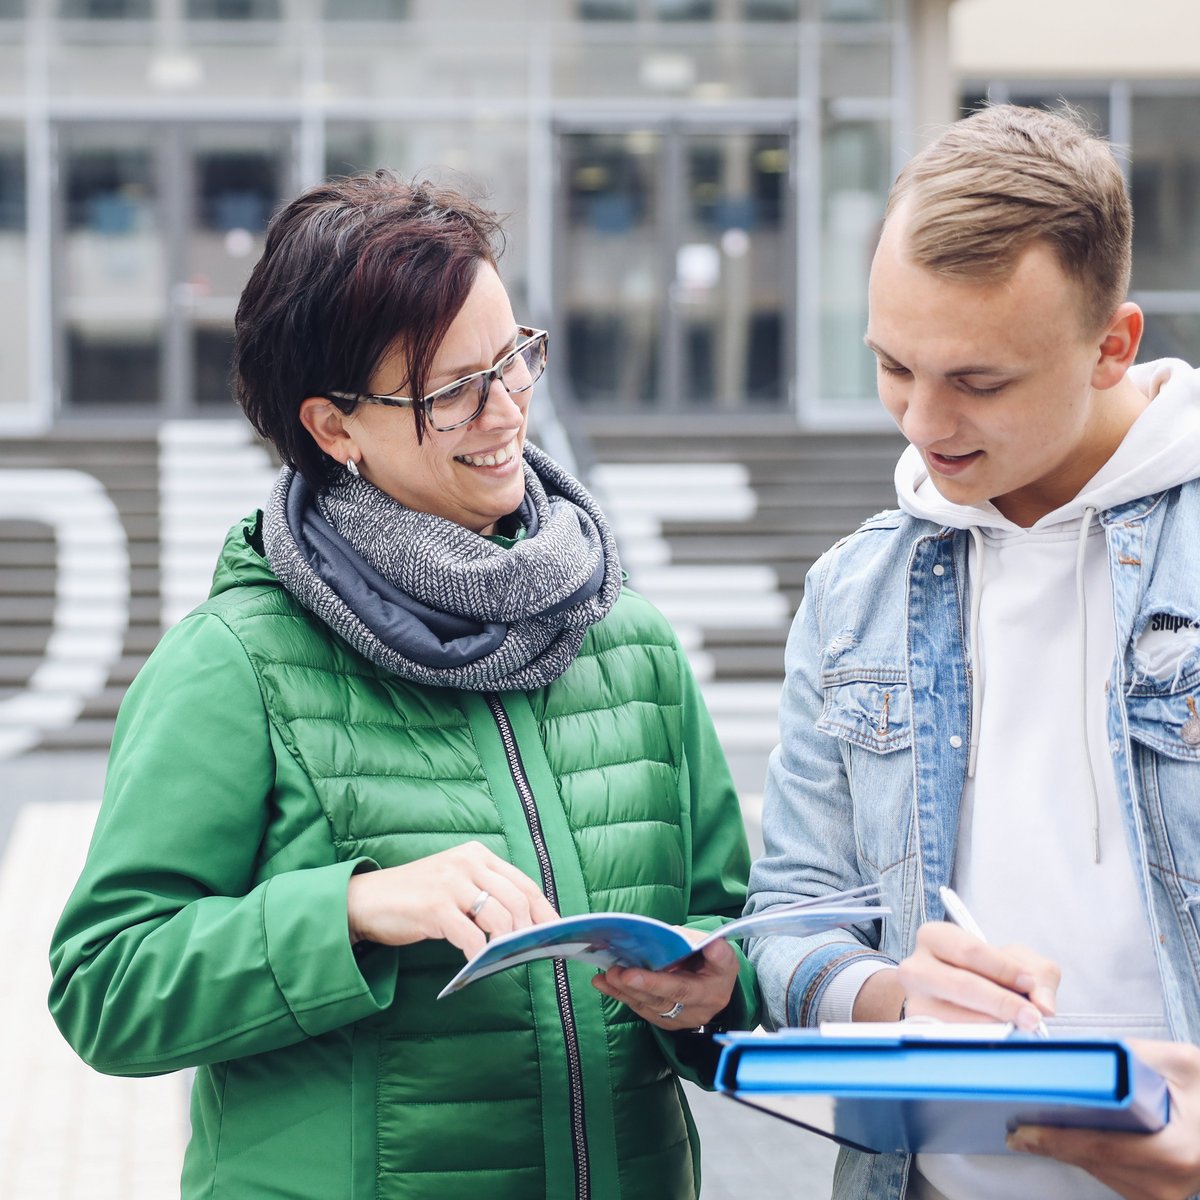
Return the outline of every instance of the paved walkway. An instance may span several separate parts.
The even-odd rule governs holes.
[[[49,973],[46,955],[53,926],[82,863],[98,805],[94,801],[28,802],[17,813],[0,867],[0,960],[6,967],[0,998],[0,1196],[7,1200],[161,1200],[178,1195],[179,1166],[187,1132],[185,1087],[180,1075],[132,1080],[105,1077],[82,1065],[60,1036],[45,1007]]]
[[[0,1200],[170,1200],[178,1195],[179,1166],[187,1135],[186,1074],[131,1080],[104,1077],[83,1065],[61,1039],[45,1008],[49,974],[46,955],[52,929],[82,864],[96,813],[103,775],[103,756],[92,754],[30,755],[0,762],[0,963],[5,964],[0,1004]],[[833,1157],[832,1143],[688,1086],[704,1148],[704,1200],[816,1200],[828,1196]],[[746,816],[752,843],[759,843],[757,798],[747,795]]]

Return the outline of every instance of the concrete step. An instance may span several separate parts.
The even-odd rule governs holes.
[[[799,431],[782,419],[745,422],[680,421],[673,417],[648,423],[636,418],[587,419],[596,471],[589,481],[610,515],[632,583],[664,611],[691,657],[727,751],[758,764],[774,744],[785,638],[812,562],[861,520],[893,504],[892,471],[903,444],[895,433],[816,434]],[[26,710],[76,707],[76,719],[40,730],[41,745],[62,750],[105,749],[127,685],[168,625],[206,596],[215,556],[228,527],[265,500],[277,466],[240,422],[173,422],[139,431],[75,427],[0,444],[0,473],[23,472],[72,471],[95,477],[118,514],[124,545],[74,543],[65,575],[52,523],[0,511],[0,697],[25,697]],[[71,657],[94,679],[83,699],[69,695]],[[130,564],[119,589],[112,581],[113,554],[119,550]],[[78,655],[62,656],[71,639],[80,639]],[[36,696],[26,687],[32,675],[42,682]]]

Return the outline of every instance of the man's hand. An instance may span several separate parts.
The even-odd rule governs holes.
[[[1127,1200],[1185,1200],[1200,1191],[1200,1048],[1189,1044],[1130,1040],[1129,1044],[1137,1056],[1167,1079],[1171,1102],[1170,1120],[1165,1129],[1152,1135],[1023,1125],[1010,1135],[1008,1143],[1013,1150],[1044,1156],[1081,1167]]]
[[[996,948],[947,922],[928,922],[918,930],[916,951],[898,965],[906,1000],[906,1015],[929,1015],[948,1022],[994,1021],[1012,1023],[1024,1031],[1034,1031],[1044,1015],[1053,1015],[1060,971],[1057,965],[1019,944]]]

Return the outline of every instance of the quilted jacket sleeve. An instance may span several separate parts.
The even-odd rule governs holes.
[[[255,674],[235,634],[215,615],[199,614],[169,631],[132,686],[118,718],[100,815],[83,871],[53,936],[50,1009],[63,1034],[84,1060],[107,1074],[144,1075],[276,1049],[337,1028],[387,1007],[395,985],[396,957],[380,947],[357,959],[347,936],[346,887],[352,873],[375,866],[368,859],[335,862],[326,844],[325,862],[259,879],[258,863],[276,784],[276,757]]]

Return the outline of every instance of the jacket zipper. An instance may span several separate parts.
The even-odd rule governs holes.
[[[588,1152],[584,1119],[584,1103],[581,1060],[566,968],[565,959],[553,959],[556,994],[566,1050],[573,1149],[576,1177],[576,1200],[590,1200]],[[534,796],[524,769],[510,720],[497,694],[488,692],[484,697],[498,729],[511,775],[523,808],[539,866],[543,892],[556,911],[559,907],[552,867]]]

